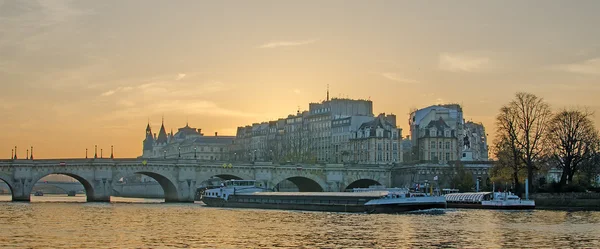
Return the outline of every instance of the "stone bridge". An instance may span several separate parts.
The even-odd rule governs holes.
[[[39,160],[8,160],[0,161],[0,180],[4,181],[10,187],[13,201],[29,201],[33,187],[42,178],[51,174],[60,174],[72,177],[79,181],[85,189],[88,202],[109,202],[115,185],[121,178],[139,174],[145,175],[154,179],[160,184],[164,192],[165,202],[193,202],[196,190],[205,181],[214,177],[225,179],[251,179],[261,181],[269,188],[275,187],[284,180],[288,180],[294,183],[300,191],[343,191],[350,188],[363,187],[379,184],[390,186],[391,180],[391,165],[343,165],[339,164],[319,165],[281,165],[264,162],[247,163],[233,162],[212,162],[184,159],[64,159]]]

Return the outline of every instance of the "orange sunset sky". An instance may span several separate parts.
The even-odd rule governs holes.
[[[234,135],[237,126],[284,117],[300,108],[308,110],[308,103],[325,100],[328,83],[332,97],[373,99],[375,112],[395,113],[404,135],[408,134],[408,114],[411,109],[439,103],[460,103],[463,107],[466,119],[483,123],[491,137],[494,133],[494,117],[502,104],[509,102],[517,91],[528,91],[546,99],[555,110],[566,107],[586,107],[598,113],[593,117],[597,125],[600,120],[600,33],[600,1],[307,1],[136,1],[0,0],[0,158],[9,158],[13,146],[19,146],[19,157],[24,157],[26,148],[33,145],[36,158],[59,158],[84,157],[86,148],[92,149],[97,144],[108,155],[112,144],[117,157],[138,157],[141,153],[147,119],[157,133],[163,114],[167,130],[183,127],[187,121],[207,134]]]

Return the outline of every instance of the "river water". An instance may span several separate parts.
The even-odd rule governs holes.
[[[444,211],[424,212],[397,215],[377,214],[359,214],[243,209],[228,209],[204,207],[201,203],[185,204],[164,204],[161,200],[113,198],[111,203],[85,203],[85,196],[68,197],[64,196],[54,196],[32,197],[32,203],[12,203],[9,196],[0,197],[0,223],[0,248],[436,248],[600,248],[600,212],[528,211],[502,211],[449,209]]]

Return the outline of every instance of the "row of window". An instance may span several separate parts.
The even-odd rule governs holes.
[[[436,141],[431,141],[430,144],[430,148],[432,149],[436,149],[436,144],[438,145],[437,148],[441,149],[445,148],[446,149],[452,149],[452,143],[448,141],[444,143],[440,141],[441,142],[436,143]],[[445,145],[444,147],[442,146]]]
[[[455,160],[452,158],[452,154],[448,152],[445,152],[445,154],[442,152],[431,152],[430,155],[430,160],[437,160],[446,161],[450,161]]]

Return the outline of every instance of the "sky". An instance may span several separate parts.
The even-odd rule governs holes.
[[[235,135],[236,127],[279,118],[308,108],[308,103],[324,101],[328,84],[331,96],[373,100],[375,113],[395,113],[404,135],[408,134],[408,114],[411,109],[446,103],[461,103],[467,121],[482,122],[491,138],[494,134],[494,117],[502,105],[508,103],[517,91],[526,91],[543,98],[555,109],[578,107],[595,111],[594,122],[600,123],[600,37],[598,30],[600,1],[377,1],[195,1],[113,0],[93,1],[46,0],[0,0],[0,158],[9,158],[11,149],[18,145],[19,157],[24,157],[26,148],[33,146],[36,158],[81,158],[96,145],[107,154],[114,145],[116,157],[136,157],[141,155],[146,124],[150,121],[154,132],[158,131],[163,116],[168,130],[190,125],[202,129],[205,134]]]

